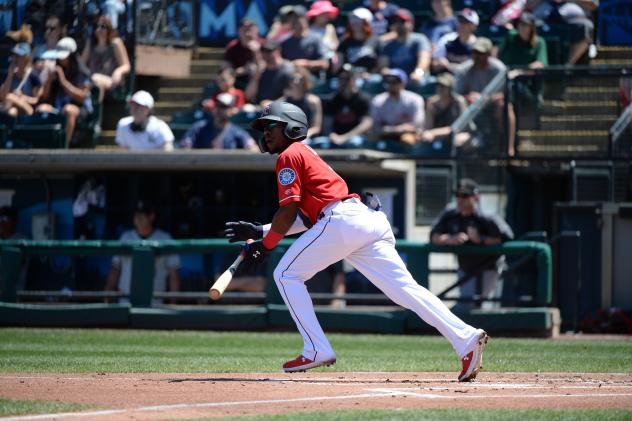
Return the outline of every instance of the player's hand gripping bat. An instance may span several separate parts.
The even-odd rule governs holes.
[[[245,256],[245,252],[243,248],[240,253],[233,263],[229,267],[229,268],[220,275],[211,287],[208,292],[209,297],[213,300],[218,300],[222,295],[231,281],[238,267],[241,263]],[[247,240],[247,244],[253,242],[253,240]]]

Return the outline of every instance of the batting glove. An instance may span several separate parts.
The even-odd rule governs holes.
[[[263,245],[262,241],[256,241],[244,245],[242,251],[244,255],[244,259],[239,267],[241,274],[245,274],[249,273],[256,272],[263,263],[270,253],[270,250],[266,249]]]
[[[225,227],[224,236],[229,239],[229,243],[251,239],[258,240],[263,238],[263,228],[262,224],[257,222],[253,223],[242,221],[236,222],[226,222]]]

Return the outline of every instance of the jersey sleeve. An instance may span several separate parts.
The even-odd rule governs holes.
[[[284,153],[279,156],[276,164],[277,182],[279,201],[279,206],[284,206],[292,202],[300,202],[302,198],[301,161],[299,156],[291,153],[291,151],[287,151],[288,153]]]

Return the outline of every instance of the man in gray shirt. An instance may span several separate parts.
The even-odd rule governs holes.
[[[391,69],[383,73],[386,92],[377,95],[371,102],[371,116],[373,123],[373,134],[375,138],[401,141],[411,144],[416,142],[417,134],[423,131],[425,115],[423,97],[413,92],[405,90],[405,86],[408,80],[406,73],[400,69]]]
[[[329,67],[329,60],[327,56],[327,50],[324,44],[320,38],[309,30],[309,23],[306,16],[306,8],[300,5],[295,5],[290,13],[288,13],[288,20],[292,31],[292,35],[281,43],[281,54],[283,58],[290,61],[296,66],[301,67],[305,67],[313,73],[317,74],[321,71],[326,71]]]
[[[245,91],[246,98],[250,102],[257,105],[264,105],[283,96],[284,90],[288,86],[295,68],[289,61],[285,60],[281,57],[281,50],[279,44],[275,41],[267,40],[261,48],[261,60],[257,64],[257,70],[251,77]]]

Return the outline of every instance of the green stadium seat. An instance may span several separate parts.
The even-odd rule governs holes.
[[[505,38],[508,31],[506,27],[500,26],[492,25],[485,23],[481,23],[475,32],[478,37],[484,37],[488,38],[492,41],[494,45],[500,45]]]
[[[405,88],[410,91],[414,92],[420,95],[425,98],[427,98],[435,94],[436,94],[436,89],[437,85],[436,82],[430,82],[423,85],[420,85],[416,83],[411,83]]]
[[[35,113],[31,116],[19,116],[10,134],[10,139],[6,142],[13,142],[13,147],[24,148],[42,148],[46,149],[67,148],[68,146],[66,138],[65,125],[65,117],[63,114],[49,113]]]

